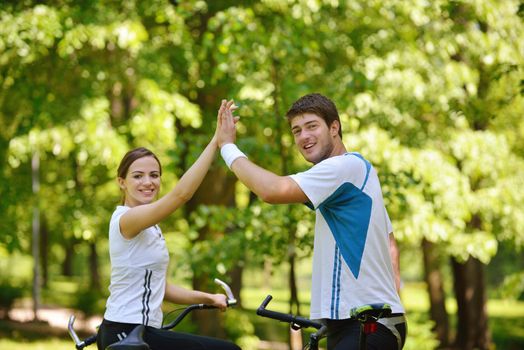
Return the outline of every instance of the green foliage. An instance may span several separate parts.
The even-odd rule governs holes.
[[[86,318],[94,315],[98,315],[103,312],[104,308],[101,303],[104,299],[100,292],[93,289],[87,288],[80,288],[75,295],[75,298],[73,302],[73,308],[82,312]]]
[[[20,285],[16,285],[4,278],[0,280],[0,308],[5,318],[9,318],[9,312],[12,308],[16,300],[21,298],[24,295],[25,287]]]
[[[243,312],[232,309],[227,311],[225,315],[225,328],[227,332],[227,339],[230,339],[242,348],[246,350],[251,349],[256,349],[259,339],[255,334],[255,329],[248,316]]]
[[[229,208],[218,206],[201,206],[193,212],[187,222],[189,226],[184,233],[188,238],[184,263],[190,262],[194,272],[212,275],[223,275],[237,265],[244,266],[248,263],[253,264],[261,264],[268,259],[278,266],[288,258],[290,254],[294,254],[299,258],[309,256],[311,252],[313,236],[313,213],[304,206],[282,206],[274,207],[264,203],[256,202],[245,209]],[[194,240],[199,236],[198,232],[205,228],[217,234],[209,240]],[[295,240],[292,245],[289,241],[290,230],[295,230]]]
[[[500,289],[500,293],[503,298],[516,299],[522,300],[524,296],[524,271],[519,273],[515,273],[505,277],[502,285]]]
[[[409,350],[420,349],[425,349],[429,350],[438,348],[439,343],[435,336],[432,332],[433,322],[421,319],[420,315],[415,314],[411,314],[408,320],[408,324],[407,337],[405,345],[403,349]]]

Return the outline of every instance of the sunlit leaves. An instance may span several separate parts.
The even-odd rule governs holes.
[[[459,163],[460,170],[470,178],[474,188],[483,187],[482,182],[489,181],[485,186],[489,186],[499,179],[503,174],[504,170],[508,165],[506,161],[510,154],[509,146],[503,136],[490,132],[485,132],[479,131],[477,132],[460,132],[455,134],[450,143],[450,150],[452,155]]]
[[[14,14],[4,11],[0,11],[0,66],[11,64],[13,59],[17,59],[23,64],[29,63],[43,56],[47,55],[49,48],[54,45],[56,39],[61,37],[63,33],[59,20],[59,16],[58,11],[54,8],[43,5],[38,5],[18,14]]]
[[[74,53],[75,51],[83,49],[86,44],[94,49],[99,50],[104,50],[107,46],[110,50],[116,47],[124,50],[128,50],[131,55],[137,54],[143,43],[148,39],[148,34],[141,22],[127,21],[119,22],[108,25],[78,25],[65,33],[64,37],[59,43],[58,48],[58,52],[62,57],[66,57]]]
[[[472,232],[465,234],[456,234],[451,237],[450,253],[461,262],[465,262],[471,255],[479,260],[486,265],[496,253],[498,244],[495,236],[485,232]]]
[[[74,134],[74,141],[80,150],[79,157],[79,164],[84,165],[87,158],[94,163],[91,165],[101,165],[106,166],[112,170],[116,168],[118,160],[114,154],[124,154],[126,146],[118,132],[111,125],[109,113],[109,101],[103,97],[91,100],[87,100],[80,112],[83,119],[73,121],[70,123],[72,136]]]

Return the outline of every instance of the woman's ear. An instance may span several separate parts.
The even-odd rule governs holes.
[[[125,180],[123,178],[119,177],[117,178],[117,182],[119,186],[119,187],[121,190],[125,190]]]

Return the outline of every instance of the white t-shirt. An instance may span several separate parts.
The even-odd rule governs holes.
[[[131,208],[125,206],[118,206],[111,217],[109,232],[109,245],[111,265],[111,280],[109,288],[110,295],[107,301],[104,318],[110,321],[137,324],[142,324],[158,328],[161,326],[163,316],[161,307],[165,292],[166,274],[169,261],[169,254],[161,231],[158,225],[147,228],[131,239],[127,239],[121,234],[119,222],[122,215]]]
[[[389,251],[389,235],[393,229],[383,202],[382,192],[377,174],[372,165],[358,153],[346,153],[346,154],[329,158],[315,165],[307,171],[289,176],[299,185],[310,201],[309,206],[316,211],[311,300],[311,319],[345,319],[350,317],[351,308],[374,303],[387,303],[391,305],[393,313],[403,313],[404,310],[395,287],[393,268]]]

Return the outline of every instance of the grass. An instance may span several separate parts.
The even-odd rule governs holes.
[[[56,339],[41,339],[33,341],[24,340],[22,341],[14,341],[6,339],[0,339],[0,349],[19,350],[70,350],[74,348],[72,341],[67,341],[63,339]]]

